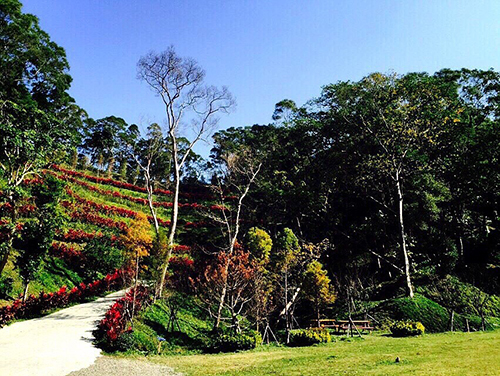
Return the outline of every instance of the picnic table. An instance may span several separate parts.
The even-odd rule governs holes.
[[[374,330],[374,327],[371,326],[371,322],[368,320],[337,320],[337,322],[339,326],[339,331],[343,329],[344,333],[349,331],[356,330],[356,329],[361,332],[366,331],[370,332]]]
[[[369,320],[347,320],[325,319],[318,320],[311,320],[310,328],[314,327],[327,328],[333,329],[340,333],[341,332],[346,333],[352,330],[365,331],[372,332],[374,328]]]

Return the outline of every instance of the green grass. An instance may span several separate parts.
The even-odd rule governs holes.
[[[365,336],[363,340],[346,341],[301,348],[273,347],[263,346],[255,350],[240,353],[208,355],[162,356],[149,357],[149,360],[168,365],[188,376],[207,375],[418,375],[497,375],[500,368],[500,357],[498,351],[500,347],[500,330],[487,332],[465,333],[448,333],[432,334],[410,338],[393,338],[376,334]],[[395,362],[396,357],[400,358],[400,363]]]

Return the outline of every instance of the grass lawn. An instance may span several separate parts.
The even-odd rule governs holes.
[[[171,356],[151,356],[150,360],[171,366],[186,375],[407,375],[500,375],[500,330],[488,332],[431,334],[414,338],[392,338],[376,334],[365,336],[363,340],[344,341],[311,347],[293,348],[264,346],[256,350],[231,354]],[[396,357],[400,357],[401,361],[395,364]]]

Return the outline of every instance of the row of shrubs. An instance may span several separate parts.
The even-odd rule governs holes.
[[[66,169],[60,166],[53,164],[52,169],[63,173],[67,175],[72,176],[83,178],[94,183],[114,186],[114,187],[126,189],[143,193],[147,193],[146,188],[138,186],[128,183],[119,181],[109,178],[104,178],[92,176],[81,172]],[[196,197],[206,199],[213,199],[212,195],[204,193],[184,192],[180,195],[183,197],[192,198]],[[170,196],[172,195],[172,191],[161,189],[155,189],[154,194],[160,194]]]
[[[119,341],[121,336],[132,331],[132,327],[128,326],[133,318],[143,307],[149,303],[151,299],[149,290],[144,286],[140,285],[135,289],[133,288],[128,291],[124,297],[119,299],[112,305],[98,325],[97,329],[93,332],[97,344],[102,348],[108,351],[118,350],[122,350],[121,342],[125,339],[123,338]]]
[[[207,342],[205,345],[205,352],[210,352],[214,353],[223,352],[229,352],[249,350],[254,348],[262,343],[262,337],[257,331],[249,330],[244,332],[235,334],[233,333],[215,333],[209,337]]]
[[[11,305],[5,306],[0,308],[0,328],[12,320],[33,318],[41,315],[45,312],[58,308],[62,308],[70,304],[81,302],[110,290],[120,288],[130,280],[130,271],[117,270],[113,273],[108,275],[104,278],[88,284],[81,283],[70,290],[65,286],[61,287],[57,292],[51,293],[41,292],[38,296],[32,295],[28,296],[24,302],[21,297],[13,302]]]
[[[328,343],[332,341],[331,335],[327,329],[319,328],[313,328],[309,329],[298,329],[290,331],[290,339],[289,346],[309,346],[322,343]],[[396,321],[391,324],[389,328],[393,336],[398,337],[404,337],[421,335],[425,333],[425,328],[422,323],[409,321]]]

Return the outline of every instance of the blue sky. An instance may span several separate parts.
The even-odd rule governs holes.
[[[238,102],[235,112],[221,118],[220,128],[270,123],[275,103],[285,98],[294,99],[299,105],[320,94],[321,86],[341,80],[357,80],[374,71],[405,73],[411,71],[433,72],[442,68],[459,68],[500,69],[500,1],[388,0],[311,0],[307,1],[257,0],[246,1],[232,0],[23,0],[24,11],[38,16],[42,27],[60,45],[66,49],[73,79],[71,93],[79,105],[88,111],[90,116],[97,118],[113,115],[122,117],[128,122],[145,126],[151,121],[163,122],[163,106],[145,84],[136,79],[136,64],[139,58],[150,50],[162,51],[173,43],[179,55],[195,58],[207,72],[206,81],[210,84],[228,86]],[[198,145],[197,151],[206,156],[210,146]]]

